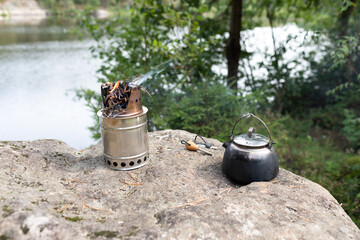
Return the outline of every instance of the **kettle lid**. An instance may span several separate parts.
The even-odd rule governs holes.
[[[239,135],[234,138],[233,142],[239,145],[247,147],[255,147],[253,148],[263,147],[267,146],[269,143],[270,142],[268,138],[260,134],[255,133],[255,128],[251,127],[250,128],[247,134],[243,134]]]

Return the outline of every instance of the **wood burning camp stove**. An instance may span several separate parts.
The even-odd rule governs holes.
[[[101,86],[101,92],[103,103],[103,109],[97,113],[100,119],[102,140],[104,149],[103,154],[106,165],[115,170],[132,170],[144,166],[149,160],[148,134],[147,129],[147,114],[148,110],[142,103],[141,87],[128,82],[118,82],[116,83],[106,83]]]

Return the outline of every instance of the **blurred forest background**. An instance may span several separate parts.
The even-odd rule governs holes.
[[[94,113],[95,125],[91,128],[94,138],[100,138],[98,120],[95,114],[101,107],[100,98],[100,83],[129,79],[145,73],[165,61],[172,60],[171,66],[159,76],[142,84],[153,97],[145,97],[144,105],[149,107],[150,130],[181,129],[223,141],[227,140],[234,123],[244,113],[253,112],[267,123],[275,141],[281,167],[319,183],[330,191],[358,226],[360,226],[360,32],[359,19],[360,2],[356,0],[245,0],[142,0],[132,1],[110,0],[38,0],[41,5],[56,14],[70,15],[78,18],[80,23],[97,43],[90,49],[94,57],[103,60],[99,71],[99,92],[83,88],[77,92],[78,97],[87,100],[87,105]],[[107,8],[111,13],[111,18],[99,20],[91,14],[94,8]],[[264,26],[271,33],[250,43],[251,32]],[[258,123],[246,120],[236,131],[245,133],[250,125],[255,125],[259,133],[266,133]],[[291,28],[296,30],[284,37],[282,33],[283,28]],[[269,47],[264,48],[265,41]]]

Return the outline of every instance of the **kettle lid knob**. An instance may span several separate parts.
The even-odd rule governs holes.
[[[250,127],[248,131],[248,133],[247,133],[249,138],[253,138],[253,134],[255,133],[255,128],[254,127]]]

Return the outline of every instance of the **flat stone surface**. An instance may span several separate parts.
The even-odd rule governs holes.
[[[244,186],[236,186],[224,177],[221,171],[221,164],[224,151],[219,140],[209,139],[219,150],[211,150],[214,156],[188,151],[179,141],[183,139],[189,140],[194,138],[194,134],[178,130],[165,130],[149,134],[150,160],[146,166],[133,171],[112,171],[103,162],[101,143],[79,152],[59,140],[42,140],[22,142],[0,142],[0,159],[1,163],[0,178],[0,239],[171,239],[340,239],[360,239],[360,231],[328,191],[316,183],[281,169],[278,177],[270,182],[257,182]],[[130,185],[121,181],[129,183],[139,185]]]

